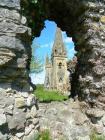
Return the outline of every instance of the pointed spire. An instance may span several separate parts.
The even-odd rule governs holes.
[[[58,42],[63,43],[62,33],[61,29],[57,27],[56,31],[55,42]]]
[[[47,53],[46,57],[45,66],[47,68],[51,68],[51,64],[52,66],[51,61]]]
[[[61,56],[61,55],[66,56],[66,49],[63,42],[62,32],[60,28],[57,27],[56,32],[54,44],[52,52],[53,57],[54,55]]]
[[[47,53],[46,58],[46,65],[50,64],[49,63],[49,58]]]

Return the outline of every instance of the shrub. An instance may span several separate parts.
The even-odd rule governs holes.
[[[97,135],[94,131],[90,136],[90,140],[105,140],[105,136],[101,136]]]
[[[35,140],[52,140],[50,134],[49,130],[45,130],[42,132],[40,132],[39,137]]]

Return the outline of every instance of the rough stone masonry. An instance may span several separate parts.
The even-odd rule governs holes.
[[[72,83],[72,92],[73,96],[78,95],[80,100],[85,101],[83,105],[85,112],[99,131],[101,133],[105,131],[105,0],[57,0],[43,0],[43,5],[46,11],[46,17],[51,20],[54,20],[62,30],[66,30],[68,35],[72,36],[75,43],[77,54],[78,61]],[[35,105],[35,99],[30,93],[29,86],[30,88],[28,75],[30,58],[31,56],[30,42],[31,36],[31,30],[26,25],[26,18],[21,15],[20,0],[0,0],[0,140],[12,140],[17,139],[21,140],[32,139],[37,136],[37,129],[39,128],[37,116],[37,111]]]
[[[43,0],[44,6],[46,10],[47,15],[49,20],[54,20],[57,24],[62,30],[67,31],[68,36],[72,36],[75,44],[75,48],[77,52],[77,60],[78,60],[74,75],[73,74],[72,80],[73,78],[71,87],[72,91],[72,97],[78,96],[79,101],[82,101],[81,104],[83,103],[82,107],[84,106],[85,111],[84,111],[94,124],[98,124],[104,128],[105,130],[103,122],[100,122],[101,119],[105,118],[105,65],[105,0],[56,0]]]
[[[30,79],[28,78],[29,72],[29,63],[31,55],[30,43],[31,35],[31,29],[26,26],[26,18],[20,14],[20,0],[0,0],[0,140],[34,140],[37,136],[39,127],[37,115],[36,102],[34,95],[30,94],[30,86],[28,80]]]

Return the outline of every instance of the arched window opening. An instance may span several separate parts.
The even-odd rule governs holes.
[[[41,85],[43,89],[54,90],[62,91],[63,92],[67,91],[69,95],[69,93],[68,89],[62,89],[63,85],[66,85],[67,87],[67,80],[70,81],[69,76],[67,69],[69,69],[68,67],[68,63],[74,56],[75,55],[74,42],[73,42],[71,37],[68,37],[66,31],[62,31],[60,27],[57,27],[57,24],[54,22],[47,20],[46,19],[45,24],[46,28],[43,29],[40,37],[34,39],[33,41],[32,48],[33,46],[32,54],[33,58],[31,63],[32,63],[32,67],[33,65],[35,66],[30,68],[33,70],[33,69],[37,70],[37,73],[30,73],[31,79],[31,81],[39,87]]]
[[[61,76],[59,79],[59,83],[62,83],[63,82],[63,78]]]
[[[59,66],[59,69],[63,68],[62,67],[62,63],[60,62],[58,66]]]
[[[57,50],[55,48],[55,54],[57,54]]]

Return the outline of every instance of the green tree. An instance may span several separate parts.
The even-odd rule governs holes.
[[[32,56],[30,66],[30,73],[41,73],[39,72],[43,71],[43,66],[40,58],[39,57],[38,55],[37,57],[36,51],[40,46],[36,44],[32,45]]]

